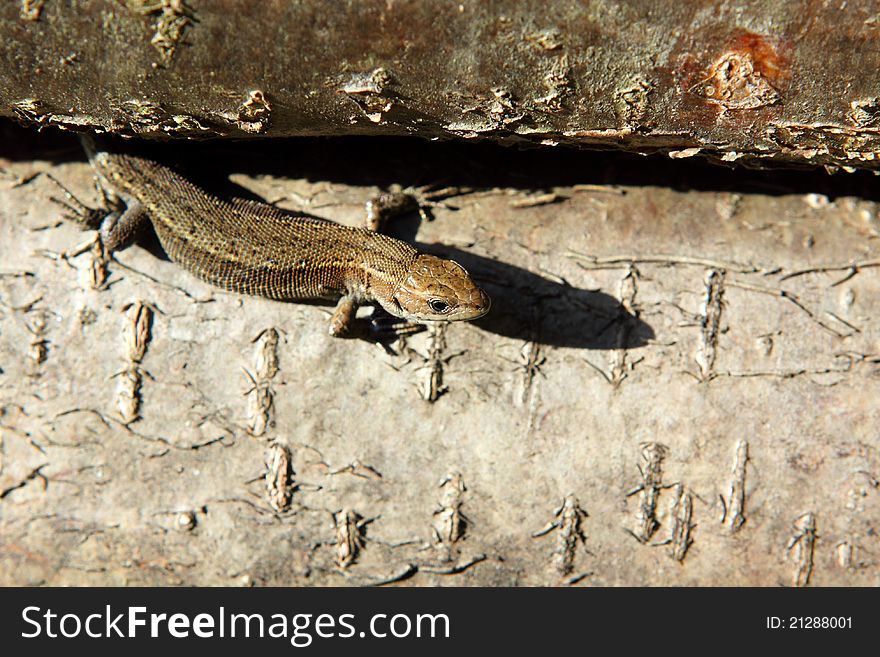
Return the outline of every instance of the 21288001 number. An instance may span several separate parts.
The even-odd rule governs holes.
[[[788,629],[851,629],[852,625],[852,617],[826,617],[789,617]]]

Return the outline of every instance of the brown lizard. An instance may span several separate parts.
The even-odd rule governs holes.
[[[367,228],[347,227],[328,220],[290,213],[268,204],[240,199],[224,200],[210,194],[171,169],[152,160],[99,147],[91,137],[83,137],[83,143],[101,185],[109,192],[110,210],[86,208],[65,190],[76,220],[98,231],[108,253],[129,245],[143,225],[150,221],[168,258],[205,281],[231,291],[279,300],[340,299],[329,324],[330,335],[346,338],[354,334],[355,313],[360,304],[377,303],[391,315],[413,322],[472,320],[489,312],[490,299],[459,263],[418,251],[414,246]],[[393,195],[385,198],[391,206],[401,201]],[[375,211],[367,225],[378,228]]]

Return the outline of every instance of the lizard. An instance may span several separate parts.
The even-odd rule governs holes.
[[[283,301],[295,301],[339,298],[328,328],[333,337],[354,337],[357,308],[364,304],[377,304],[391,315],[407,321],[410,327],[426,321],[473,320],[487,314],[492,301],[459,263],[420,251],[408,243],[377,232],[384,209],[401,204],[402,194],[389,194],[368,205],[367,227],[350,227],[316,217],[289,212],[266,203],[237,198],[223,199],[208,192],[164,164],[100,144],[88,134],[80,138],[109,207],[96,209],[86,207],[62,187],[68,199],[69,218],[97,231],[104,248],[110,254],[131,244],[147,222],[151,223],[167,256],[196,277],[229,291]]]

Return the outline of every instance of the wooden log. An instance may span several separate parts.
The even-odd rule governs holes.
[[[694,2],[643,0],[579,3],[506,0],[490,3],[468,0],[458,3],[434,1],[266,2],[147,0],[108,2],[21,0],[0,5],[0,115],[15,116],[26,123],[162,137],[228,137],[322,135],[415,135],[427,138],[479,138],[518,143],[666,153],[676,158],[704,155],[727,162],[799,164],[876,169],[880,135],[880,11],[871,0],[852,0],[843,7],[818,1]]]

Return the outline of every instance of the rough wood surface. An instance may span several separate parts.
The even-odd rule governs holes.
[[[473,138],[667,153],[673,159],[704,155],[729,162],[803,164],[877,169],[880,133],[880,9],[873,0],[723,1],[638,0],[582,2],[509,1],[340,1],[140,0],[108,1],[11,0],[0,4],[0,114],[41,126],[94,127],[131,134],[177,137],[335,135],[416,135],[429,138]]]
[[[372,344],[327,337],[327,309],[241,297],[211,289],[143,245],[121,252],[99,291],[90,253],[59,262],[43,253],[70,248],[89,236],[59,221],[48,172],[91,201],[91,173],[74,143],[0,127],[0,545],[0,584],[237,584],[685,585],[880,585],[880,442],[880,265],[874,176],[756,175],[641,159],[376,140],[291,141],[273,145],[163,147],[165,157],[216,181],[225,175],[267,200],[348,223],[360,223],[363,202],[381,186],[438,183],[460,186],[457,194],[428,207],[434,221],[404,221],[399,234],[450,252],[484,282],[496,305],[486,319],[413,336],[391,354]]]

